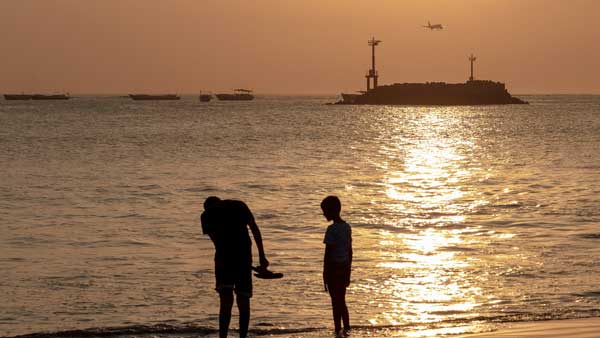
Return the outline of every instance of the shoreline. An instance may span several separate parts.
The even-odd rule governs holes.
[[[447,331],[443,329],[437,330],[406,330],[390,328],[381,330],[371,330],[363,328],[358,329],[352,332],[349,337],[363,337],[376,338],[399,337],[424,338],[434,337],[445,338],[596,338],[600,337],[600,317],[595,317],[591,318],[538,321],[518,322],[502,324],[499,328],[492,331],[481,333],[459,333],[460,327],[452,329]],[[329,330],[322,330],[314,332],[307,332],[292,334],[270,334],[269,337],[278,338],[319,338],[333,336]]]
[[[506,327],[493,332],[476,334],[463,335],[456,338],[489,338],[493,337],[516,338],[560,338],[564,337],[575,338],[596,338],[600,336],[600,317],[592,318],[555,320],[515,323],[508,324]]]
[[[398,337],[417,337],[421,338],[432,337],[459,338],[598,338],[600,331],[600,316],[590,318],[521,322],[503,323],[491,330],[490,324],[480,324],[477,331],[481,331],[485,327],[489,327],[491,331],[480,333],[464,333],[474,329],[474,325],[419,330],[396,327],[379,328],[359,327],[351,332],[350,337],[366,337],[375,338]],[[41,332],[15,336],[1,336],[12,338],[38,338],[45,337],[68,338],[82,337],[127,338],[186,338],[211,337],[217,334],[217,328],[198,327],[190,326],[177,328],[166,325],[158,325],[141,328],[106,328],[106,330],[79,330],[50,333]],[[332,336],[332,331],[324,328],[304,329],[264,329],[250,327],[250,332],[254,337],[293,338],[319,338]],[[230,331],[230,335],[237,336],[237,331],[234,326]]]

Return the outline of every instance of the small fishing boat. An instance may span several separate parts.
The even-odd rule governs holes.
[[[212,100],[213,96],[211,93],[207,93],[203,94],[201,91],[199,95],[199,100],[202,102],[208,102]]]
[[[5,101],[6,100],[30,100],[32,99],[32,95],[28,94],[4,94]]]
[[[228,101],[247,101],[252,100],[255,98],[252,94],[252,90],[244,89],[234,89],[233,93],[229,94],[216,94],[216,95],[219,100]]]

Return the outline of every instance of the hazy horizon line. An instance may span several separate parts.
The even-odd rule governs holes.
[[[71,97],[76,96],[127,96],[131,94],[140,94],[157,95],[174,94],[182,96],[195,96],[200,95],[200,92],[189,92],[167,91],[162,92],[154,91],[143,91],[121,92],[81,92],[59,91],[37,91],[33,92],[19,91],[0,91],[0,95],[11,94],[41,94],[45,95],[60,94],[64,94],[68,93]],[[282,92],[278,93],[270,92],[259,92],[253,91],[254,96],[339,96],[342,92],[347,93],[353,93],[359,91],[342,91],[335,93],[313,93],[291,92]],[[555,96],[600,96],[600,92],[534,92],[530,92],[526,93],[516,93],[512,95],[527,96],[538,96],[542,95]],[[216,91],[209,94],[213,95],[228,92],[226,91]],[[206,95],[210,92],[202,92]]]

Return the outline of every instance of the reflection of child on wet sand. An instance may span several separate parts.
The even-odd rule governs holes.
[[[351,226],[340,217],[341,207],[341,203],[338,197],[334,196],[328,196],[321,203],[321,208],[326,219],[334,222],[327,229],[324,240],[326,247],[324,257],[324,261],[323,278],[325,290],[329,292],[331,298],[336,337],[344,337],[350,329],[349,319],[349,315],[345,300],[346,290],[349,285],[350,281],[352,258],[352,245]],[[343,320],[343,331],[341,326]]]

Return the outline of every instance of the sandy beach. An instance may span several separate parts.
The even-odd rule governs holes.
[[[596,338],[600,337],[600,317],[592,318],[564,320],[554,320],[506,324],[498,329],[490,332],[475,334],[461,334],[461,333],[475,330],[482,331],[485,327],[474,328],[473,326],[456,327],[444,329],[428,329],[418,330],[389,327],[390,328],[375,328],[361,327],[352,331],[349,337],[360,338],[364,337],[375,338],[400,337],[413,338],[431,338],[435,337],[452,338]],[[129,333],[123,332],[114,335],[104,332],[103,334],[66,332],[51,335],[58,338],[69,337],[110,337],[133,338],[188,338],[215,337],[219,334],[213,329],[195,329],[190,327],[177,333],[167,332],[171,330],[164,328],[153,333],[140,331],[136,333]],[[295,338],[320,338],[333,337],[332,331],[325,329],[317,329],[313,331],[295,330],[291,328],[273,328],[264,330],[250,327],[250,337]],[[48,335],[42,333],[26,336],[30,338],[47,337]],[[237,328],[233,327],[230,332],[230,337],[237,337]]]
[[[474,334],[452,334],[460,332],[460,328],[456,328],[457,330],[443,332],[442,330],[405,331],[392,328],[388,329],[372,331],[367,329],[359,329],[352,332],[351,337],[368,337],[373,338],[396,337],[421,337],[426,338],[436,337],[459,338],[571,338],[596,338],[600,337],[600,317],[596,318],[592,318],[567,320],[559,320],[528,322],[508,324],[501,329],[486,333]],[[334,336],[327,331],[316,331],[318,332],[274,335],[268,335],[271,337],[315,338],[327,337]]]
[[[564,320],[559,320],[521,323],[512,325],[510,328],[504,329],[494,332],[483,334],[471,335],[460,337],[469,338],[473,337],[482,338],[500,337],[523,338],[531,338],[535,337],[546,338],[561,338],[565,337],[574,338],[595,338],[600,337],[600,318],[586,318],[588,319]]]

